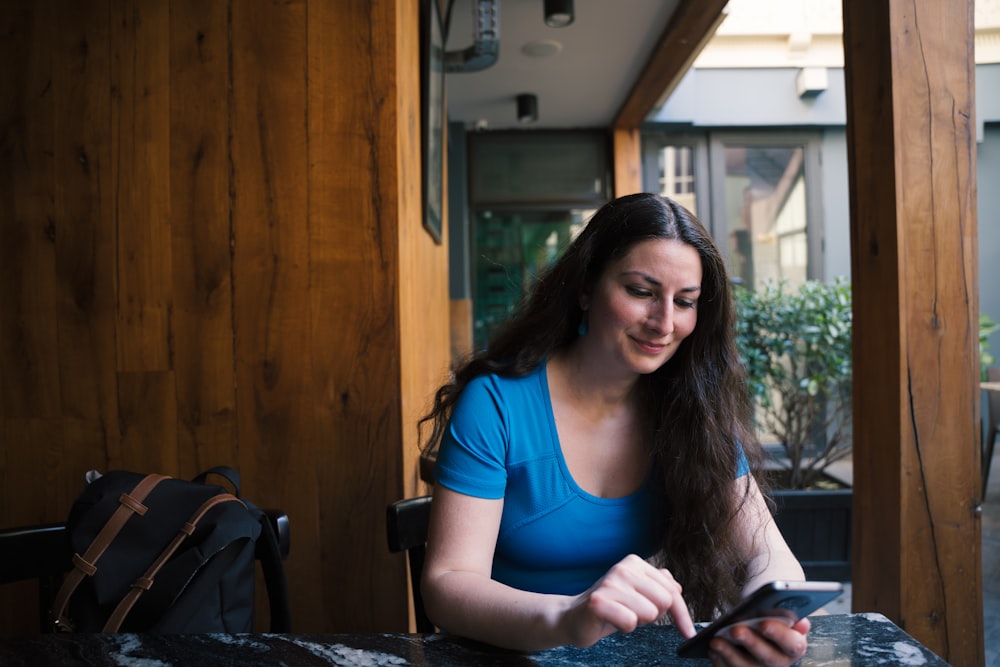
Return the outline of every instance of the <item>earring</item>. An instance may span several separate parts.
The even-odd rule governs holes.
[[[578,336],[582,336],[586,335],[588,331],[588,327],[586,321],[582,320],[581,321],[578,326],[578,331],[577,329]]]

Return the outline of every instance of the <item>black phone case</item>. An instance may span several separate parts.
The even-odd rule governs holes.
[[[686,658],[706,658],[708,643],[723,627],[742,621],[767,616],[785,616],[794,622],[818,609],[842,593],[843,587],[839,582],[783,582],[779,581],[766,584],[744,599],[741,603],[679,646],[677,650],[678,656]]]

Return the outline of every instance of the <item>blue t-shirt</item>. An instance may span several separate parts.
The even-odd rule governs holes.
[[[635,493],[621,498],[599,498],[578,487],[568,469],[557,437],[544,363],[529,375],[515,379],[491,375],[478,377],[468,384],[457,402],[439,450],[435,474],[436,482],[456,492],[482,498],[505,499],[493,565],[493,579],[519,589],[544,593],[581,594],[612,566],[631,552],[647,558],[655,553],[656,498],[650,478]]]

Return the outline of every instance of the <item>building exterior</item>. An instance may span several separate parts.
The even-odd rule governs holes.
[[[708,223],[728,258],[732,272],[747,282],[782,276],[794,281],[806,278],[825,280],[851,275],[846,124],[841,4],[838,0],[730,0],[728,15],[686,76],[662,106],[652,113],[644,129],[644,186],[685,201]],[[977,143],[980,311],[1000,321],[1000,193],[994,184],[1000,182],[1000,1],[976,1],[976,133]],[[1000,349],[1000,333],[992,334],[991,349]]]

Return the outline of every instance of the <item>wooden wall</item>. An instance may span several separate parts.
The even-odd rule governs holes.
[[[420,225],[418,4],[407,0],[14,0],[0,4],[0,516],[0,527],[63,520],[87,470],[125,468],[189,477],[212,464],[233,464],[242,473],[244,494],[259,505],[284,508],[292,520],[292,554],[287,562],[295,631],[389,631],[407,628],[406,575],[402,556],[387,553],[383,523],[386,502],[417,492],[415,421],[448,363],[447,254]],[[0,633],[32,630],[33,591],[25,585],[0,589]]]

